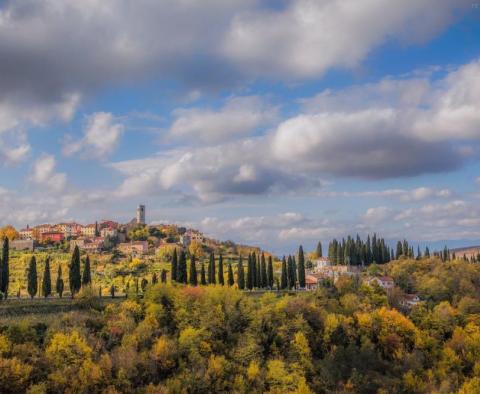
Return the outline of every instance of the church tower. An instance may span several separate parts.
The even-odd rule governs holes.
[[[145,205],[139,205],[137,209],[136,218],[137,224],[145,224]]]

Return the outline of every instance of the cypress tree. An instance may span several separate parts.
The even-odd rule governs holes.
[[[287,266],[286,260],[284,255],[282,261],[281,279],[280,288],[282,289],[286,289],[288,285]]]
[[[261,282],[260,284],[262,288],[264,288],[268,287],[267,273],[267,269],[266,264],[265,257],[264,253],[262,253],[261,258],[261,269],[260,274]]]
[[[261,288],[262,286],[261,279],[262,281],[261,274],[261,269],[260,256],[257,256],[256,263],[256,286],[257,288]]]
[[[32,256],[29,265],[27,277],[27,288],[28,292],[32,299],[34,298],[37,293],[38,289],[37,267],[36,260],[35,256]]]
[[[98,222],[95,222],[95,237],[99,237],[100,235],[99,227],[98,226]]]
[[[243,265],[242,256],[240,256],[238,265],[237,270],[237,281],[238,287],[240,290],[244,290],[245,288],[245,284],[244,269]]]
[[[181,250],[178,263],[177,280],[180,284],[181,283],[187,284],[187,267],[185,251]]]
[[[215,256],[213,252],[210,255],[208,278],[209,284],[216,284],[216,277]]]
[[[148,285],[148,280],[146,278],[142,278],[141,283],[141,288],[143,293],[145,293],[146,289]]]
[[[47,257],[45,263],[43,278],[42,287],[43,296],[46,298],[51,295],[51,290],[52,292],[51,285],[50,262],[50,259],[51,258]]]
[[[64,282],[62,276],[62,269],[60,264],[58,267],[58,268],[56,284],[56,291],[60,298],[62,298],[64,289]]]
[[[218,272],[218,283],[223,286],[224,284],[224,280],[223,263],[223,258],[222,254],[219,255]]]
[[[232,265],[230,261],[228,264],[228,286],[230,286],[230,287],[234,285],[234,277],[232,267]]]
[[[190,259],[190,273],[189,282],[191,286],[197,286],[198,284],[197,272],[196,267],[195,257],[193,254]]]
[[[162,269],[161,274],[161,283],[162,283],[166,284],[167,282],[167,271],[164,269]]]
[[[71,261],[69,268],[69,283],[71,294],[72,299],[76,293],[80,290],[81,285],[80,262],[80,252],[78,246],[75,246],[72,256]]]
[[[156,273],[154,272],[152,275],[152,284],[154,285],[158,283],[158,278]]]
[[[207,285],[205,269],[204,264],[202,261],[201,268],[201,285],[205,286],[206,285]]]
[[[323,257],[322,246],[321,242],[319,241],[316,248],[316,254],[317,258],[319,258]]]
[[[172,282],[177,281],[178,262],[177,251],[175,247],[172,256],[171,276],[171,280]]]
[[[254,251],[251,256],[251,263],[252,269],[251,267],[252,277],[251,281],[252,283],[251,285],[253,289],[254,288],[257,287],[257,272],[256,255]]]
[[[254,268],[252,261],[252,256],[250,253],[248,257],[247,276],[247,280],[246,287],[250,290],[252,290],[253,286],[253,282],[254,278],[253,274]]]
[[[9,240],[6,236],[3,241],[2,256],[0,262],[0,292],[3,293],[5,300],[8,296],[9,278]]]
[[[82,277],[82,286],[86,286],[91,284],[91,275],[90,260],[88,254],[85,260],[84,269]]]
[[[295,286],[295,273],[292,256],[289,255],[287,261],[287,286],[290,290],[291,289]]]
[[[305,288],[305,262],[303,248],[302,246],[299,247],[298,266],[298,277],[299,287],[301,288]]]
[[[272,256],[269,256],[268,260],[267,279],[267,286],[271,289],[273,289],[274,278],[273,269],[273,261]]]

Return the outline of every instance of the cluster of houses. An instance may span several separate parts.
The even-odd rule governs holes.
[[[342,276],[359,277],[363,267],[347,265],[333,265],[329,259],[324,257],[322,257],[312,261],[309,269],[306,270],[306,275],[305,280],[306,286],[306,290],[316,290],[327,281],[334,283]],[[371,286],[378,286],[383,289],[389,294],[395,287],[395,283],[393,278],[389,276],[371,276],[364,278],[364,283],[365,283]],[[400,301],[402,307],[409,309],[418,304],[422,300],[415,294],[405,294]]]

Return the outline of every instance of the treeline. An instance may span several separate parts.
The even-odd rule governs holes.
[[[350,236],[339,241],[335,239],[329,244],[328,251],[328,259],[334,264],[341,265],[345,264],[350,265],[369,265],[373,263],[381,264],[389,262],[395,258],[393,250],[388,246],[383,238],[379,238],[375,233],[371,238],[369,234],[367,240],[363,241],[357,233],[356,239]],[[407,242],[407,251],[409,250]]]

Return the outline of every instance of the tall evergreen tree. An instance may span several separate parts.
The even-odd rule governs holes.
[[[9,240],[6,236],[3,241],[2,254],[0,261],[0,292],[3,293],[5,299],[9,298],[8,297],[9,277]]]
[[[282,261],[281,273],[281,277],[280,288],[282,289],[286,289],[288,286],[288,282],[287,265],[286,260],[284,255]]]
[[[255,252],[253,252],[251,258],[252,270],[251,268],[252,276],[252,288],[256,288],[258,284],[257,281],[257,263],[256,256]]]
[[[268,259],[267,279],[267,286],[271,289],[273,289],[274,280],[273,267],[273,260],[271,254]]]
[[[162,283],[166,284],[167,282],[167,271],[164,269],[162,269],[161,274],[161,283]]]
[[[229,262],[228,265],[228,274],[227,278],[228,286],[230,286],[230,287],[234,285],[234,278],[232,266],[231,262]]]
[[[27,289],[30,296],[33,299],[37,293],[38,289],[37,265],[35,256],[32,256],[30,260],[27,276]]]
[[[266,262],[264,253],[262,253],[261,258],[261,265],[260,263],[261,268],[260,272],[261,284],[260,284],[262,288],[264,288],[268,287],[267,272]]]
[[[60,264],[59,264],[57,273],[56,286],[56,291],[59,297],[62,298],[63,296],[64,286],[64,282],[62,276],[62,269]]]
[[[209,267],[208,278],[209,284],[216,284],[216,275],[215,256],[213,252],[210,255]]]
[[[299,247],[298,266],[298,277],[299,287],[301,288],[305,288],[305,260],[304,256],[303,247],[301,246]]]
[[[254,286],[254,270],[255,272],[254,266],[252,262],[253,259],[251,254],[250,253],[248,257],[247,274],[247,281],[246,285],[247,289],[252,290]]]
[[[50,296],[52,291],[51,284],[50,262],[50,258],[48,257],[47,257],[45,263],[42,285],[42,289],[43,295],[46,298]]]
[[[245,288],[245,278],[244,269],[243,265],[242,256],[240,256],[239,261],[237,268],[237,283],[238,287],[240,290],[244,290]]]
[[[205,269],[204,263],[202,261],[201,268],[201,282],[200,282],[203,286],[207,285]]]
[[[99,237],[100,236],[99,225],[98,227],[98,222],[95,222],[95,237]]]
[[[289,289],[291,289],[295,287],[295,271],[292,256],[289,255],[287,261],[287,285]]]
[[[154,285],[158,283],[158,277],[156,273],[154,272],[152,275],[152,284]]]
[[[262,287],[262,283],[260,282],[262,281],[261,274],[261,266],[260,255],[258,255],[256,259],[256,286],[257,288],[261,288]]]
[[[82,276],[82,286],[87,286],[91,284],[91,273],[90,260],[88,254],[85,260],[84,269]]]
[[[76,293],[80,290],[81,286],[80,262],[80,252],[78,246],[75,246],[72,256],[70,265],[69,266],[69,283],[71,294],[72,299]]]
[[[191,255],[190,262],[190,271],[189,282],[191,286],[197,286],[198,284],[197,272],[196,267],[195,255]]]
[[[179,257],[178,264],[177,276],[177,280],[180,284],[181,283],[187,284],[187,269],[186,256],[184,250],[181,250]]]
[[[317,244],[316,250],[316,254],[317,258],[319,258],[323,257],[322,246],[321,242],[320,240]]]
[[[178,263],[178,259],[177,252],[176,248],[174,248],[172,256],[171,275],[171,281],[173,282],[177,281]]]
[[[425,249],[425,254],[424,254],[426,258],[430,258],[430,251],[427,245]]]
[[[218,283],[223,286],[225,284],[224,281],[224,275],[223,268],[224,270],[223,263],[223,257],[221,253],[220,253],[219,257],[218,270]]]

